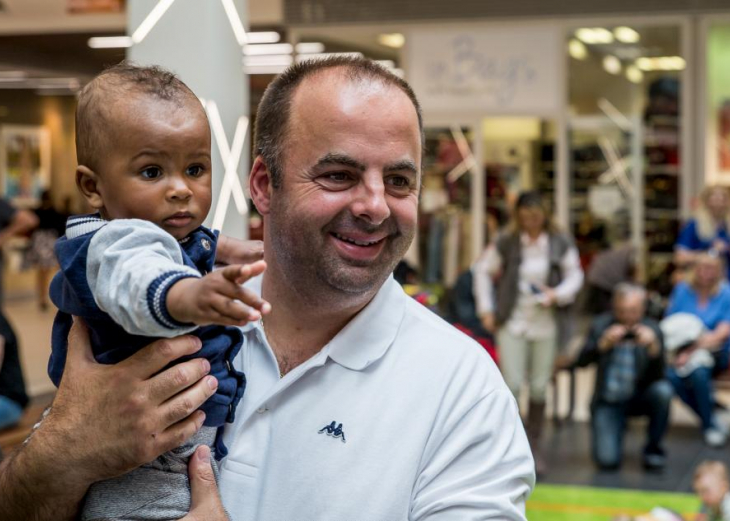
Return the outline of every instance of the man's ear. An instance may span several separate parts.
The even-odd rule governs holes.
[[[76,182],[77,186],[90,206],[97,210],[101,209],[104,205],[102,196],[99,190],[99,175],[84,165],[79,165],[76,170]]]
[[[269,213],[270,209],[270,205],[273,188],[271,181],[271,175],[261,156],[257,156],[251,170],[249,177],[249,189],[252,200],[257,209],[261,215],[265,215]]]

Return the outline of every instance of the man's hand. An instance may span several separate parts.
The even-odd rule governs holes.
[[[74,518],[79,504],[89,486],[95,482],[125,473],[178,446],[191,437],[202,425],[206,414],[196,410],[217,390],[217,380],[208,374],[210,366],[206,359],[192,359],[162,370],[179,357],[195,354],[201,347],[200,339],[190,336],[155,341],[117,365],[100,365],[93,359],[87,328],[78,319],[70,331],[65,372],[49,413],[32,434],[26,444],[6,459],[0,467],[0,519],[57,521]]]
[[[180,521],[228,521],[229,519],[225,511],[220,498],[210,461],[210,448],[202,444],[190,459],[189,468],[189,477],[191,489],[191,511]]]
[[[185,278],[175,283],[170,289],[167,295],[167,307],[171,316],[180,322],[201,325],[215,324],[227,326],[241,326],[248,322],[257,320],[270,311],[270,305],[255,293],[240,286],[243,282],[262,273],[266,267],[264,260],[248,265],[232,265],[212,272],[200,278]]]
[[[86,479],[92,482],[122,474],[154,459],[163,453],[180,445],[189,438],[202,426],[206,414],[197,410],[217,389],[217,380],[212,376],[206,376],[210,370],[210,363],[204,359],[190,360],[160,372],[177,358],[197,352],[202,346],[200,339],[190,336],[156,341],[125,360],[115,365],[98,364],[93,358],[87,329],[81,320],[76,320],[69,335],[67,360],[64,375],[48,416],[44,422],[78,440],[78,466],[86,472]]]
[[[264,245],[262,241],[245,241],[229,237],[224,235],[220,235],[216,247],[216,261],[222,264],[230,265],[235,264],[250,264],[263,259]]]
[[[655,357],[660,354],[660,346],[659,341],[655,332],[653,329],[644,324],[639,324],[633,329],[636,336],[636,342],[637,344],[646,348],[650,356]]]
[[[480,317],[481,324],[484,329],[491,333],[495,333],[495,320],[494,313],[490,312],[486,312],[488,313],[483,313]]]
[[[600,351],[606,351],[613,348],[615,344],[625,336],[627,332],[627,328],[620,324],[615,324],[607,328],[599,340],[598,345]]]

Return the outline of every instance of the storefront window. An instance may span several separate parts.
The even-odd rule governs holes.
[[[460,272],[467,268],[471,261],[471,229],[470,212],[472,192],[472,172],[477,168],[473,152],[473,137],[471,129],[459,126],[427,128],[425,152],[423,167],[423,181],[419,211],[419,253],[421,277],[423,282],[448,287],[452,286]]]
[[[709,184],[730,184],[730,69],[728,65],[730,58],[730,22],[723,24],[714,25],[709,28],[707,44],[707,91],[708,107],[706,116],[707,126],[707,146],[706,151],[707,179]]]
[[[496,232],[495,223],[503,225],[508,217],[512,206],[520,192],[526,190],[539,190],[549,203],[554,200],[555,178],[554,148],[556,131],[554,122],[537,118],[486,118],[482,122],[483,153],[487,184],[487,212],[489,217],[487,239],[491,240]]]
[[[652,287],[668,280],[673,248],[679,225],[680,187],[680,96],[681,74],[686,65],[680,51],[680,29],[676,27],[578,27],[569,33],[566,44],[570,55],[569,76],[569,120],[571,197],[570,202],[570,223],[578,243],[584,267],[588,267],[595,252],[630,238],[639,246],[647,282]]]

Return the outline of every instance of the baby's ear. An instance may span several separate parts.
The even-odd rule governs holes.
[[[79,165],[76,170],[76,182],[77,186],[90,206],[97,210],[101,209],[104,205],[102,194],[99,190],[99,175],[84,165]]]

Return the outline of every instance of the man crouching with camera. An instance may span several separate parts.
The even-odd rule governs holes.
[[[670,404],[673,393],[671,386],[664,378],[664,346],[661,332],[657,323],[646,316],[646,292],[642,287],[629,284],[620,284],[615,289],[612,304],[612,311],[595,318],[585,344],[575,365],[584,366],[594,363],[598,364],[594,394],[591,405],[593,458],[600,469],[612,470],[620,467],[623,455],[623,438],[628,418],[634,416],[648,416],[647,441],[643,451],[643,465],[648,470],[662,470],[666,461],[666,456],[661,444],[668,425]]]

